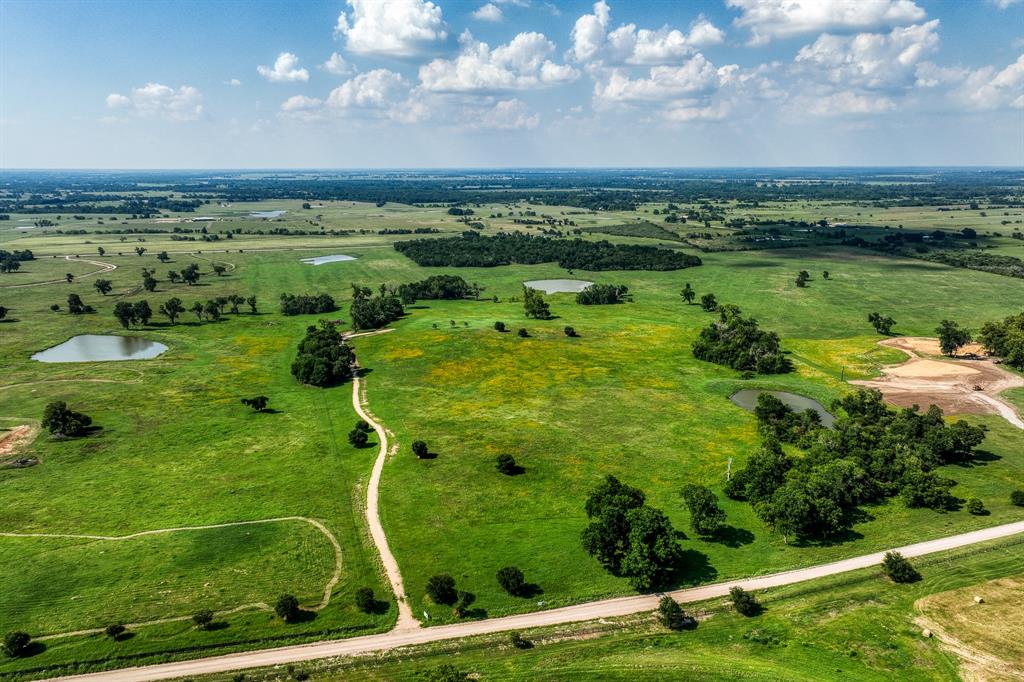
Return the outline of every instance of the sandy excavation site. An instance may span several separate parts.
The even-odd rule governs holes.
[[[850,382],[857,385],[880,390],[888,402],[901,407],[937,405],[947,414],[999,414],[1016,427],[1024,429],[1024,421],[1013,406],[998,395],[1009,388],[1024,386],[1024,378],[1007,371],[990,359],[985,358],[983,349],[974,343],[964,347],[956,358],[934,359],[942,356],[937,339],[924,337],[900,337],[884,340],[879,344],[904,351],[910,357],[904,363],[883,368],[883,376],[872,380]]]

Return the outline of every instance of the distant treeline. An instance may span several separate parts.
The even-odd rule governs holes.
[[[394,248],[421,266],[476,267],[490,267],[512,264],[536,264],[555,261],[563,268],[597,271],[602,270],[674,270],[701,265],[701,260],[694,256],[677,251],[648,246],[613,244],[606,241],[593,241],[557,239],[519,234],[501,234],[491,237],[468,232],[459,237],[443,239],[426,239],[395,242]]]

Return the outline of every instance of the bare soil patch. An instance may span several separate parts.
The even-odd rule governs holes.
[[[1024,680],[1024,642],[1020,636],[1024,628],[1024,576],[1015,576],[928,596],[917,601],[914,606],[921,615],[914,620],[918,625],[929,630],[943,645],[960,659],[961,667],[960,671],[964,679],[990,682],[1017,681]]]
[[[887,401],[901,407],[938,405],[946,414],[999,414],[1016,427],[1024,429],[1024,421],[1013,406],[999,397],[1001,392],[1011,388],[1024,386],[1024,378],[1008,371],[982,355],[983,349],[973,344],[961,350],[961,355],[951,358],[941,358],[937,339],[922,337],[901,337],[881,341],[880,345],[903,350],[910,357],[902,364],[882,368],[883,376],[875,379],[854,381],[850,383],[880,390]]]
[[[6,460],[15,456],[34,440],[38,432],[38,427],[31,424],[22,424],[8,429],[0,431],[0,462]]]

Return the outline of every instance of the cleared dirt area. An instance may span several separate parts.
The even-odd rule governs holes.
[[[35,439],[39,427],[29,424],[22,424],[10,428],[6,430],[0,430],[0,461],[8,459],[14,456]]]
[[[880,345],[898,349],[910,356],[904,363],[883,368],[883,376],[876,379],[853,381],[849,383],[880,390],[888,402],[901,407],[938,405],[946,414],[999,414],[1016,427],[1024,429],[1024,421],[1013,406],[999,397],[1001,392],[1011,388],[1024,386],[1024,378],[1012,373],[985,357],[981,348],[973,344],[961,349],[961,355],[954,358],[938,359],[941,355],[937,339],[923,337],[900,337],[881,341]]]
[[[1017,681],[1024,680],[1024,642],[1020,635],[1024,629],[1024,575],[996,580],[969,587],[928,596],[915,602],[915,607],[921,615],[914,622],[928,630],[961,660],[960,671],[964,679],[990,682]]]

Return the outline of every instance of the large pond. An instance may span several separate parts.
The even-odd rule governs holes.
[[[337,254],[335,255],[327,255],[301,259],[301,262],[313,265],[318,265],[336,262],[351,261],[355,260],[355,257],[345,255]]]
[[[832,428],[835,418],[817,401],[802,395],[781,391],[766,391],[750,389],[743,389],[730,396],[730,400],[735,404],[748,411],[753,411],[757,404],[758,396],[763,393],[768,393],[776,397],[784,404],[798,413],[810,409],[814,410],[820,416],[822,425]]]
[[[158,356],[169,349],[164,344],[137,337],[128,337],[109,335],[78,335],[60,344],[33,355],[32,359],[47,363],[112,361],[150,359]]]
[[[251,212],[249,217],[258,218],[263,218],[270,219],[277,218],[283,215],[288,211],[284,210],[272,210],[270,211],[265,211]]]
[[[593,282],[573,279],[547,279],[543,280],[524,281],[524,285],[530,288],[540,290],[547,294],[560,293],[577,293],[594,283]]]

